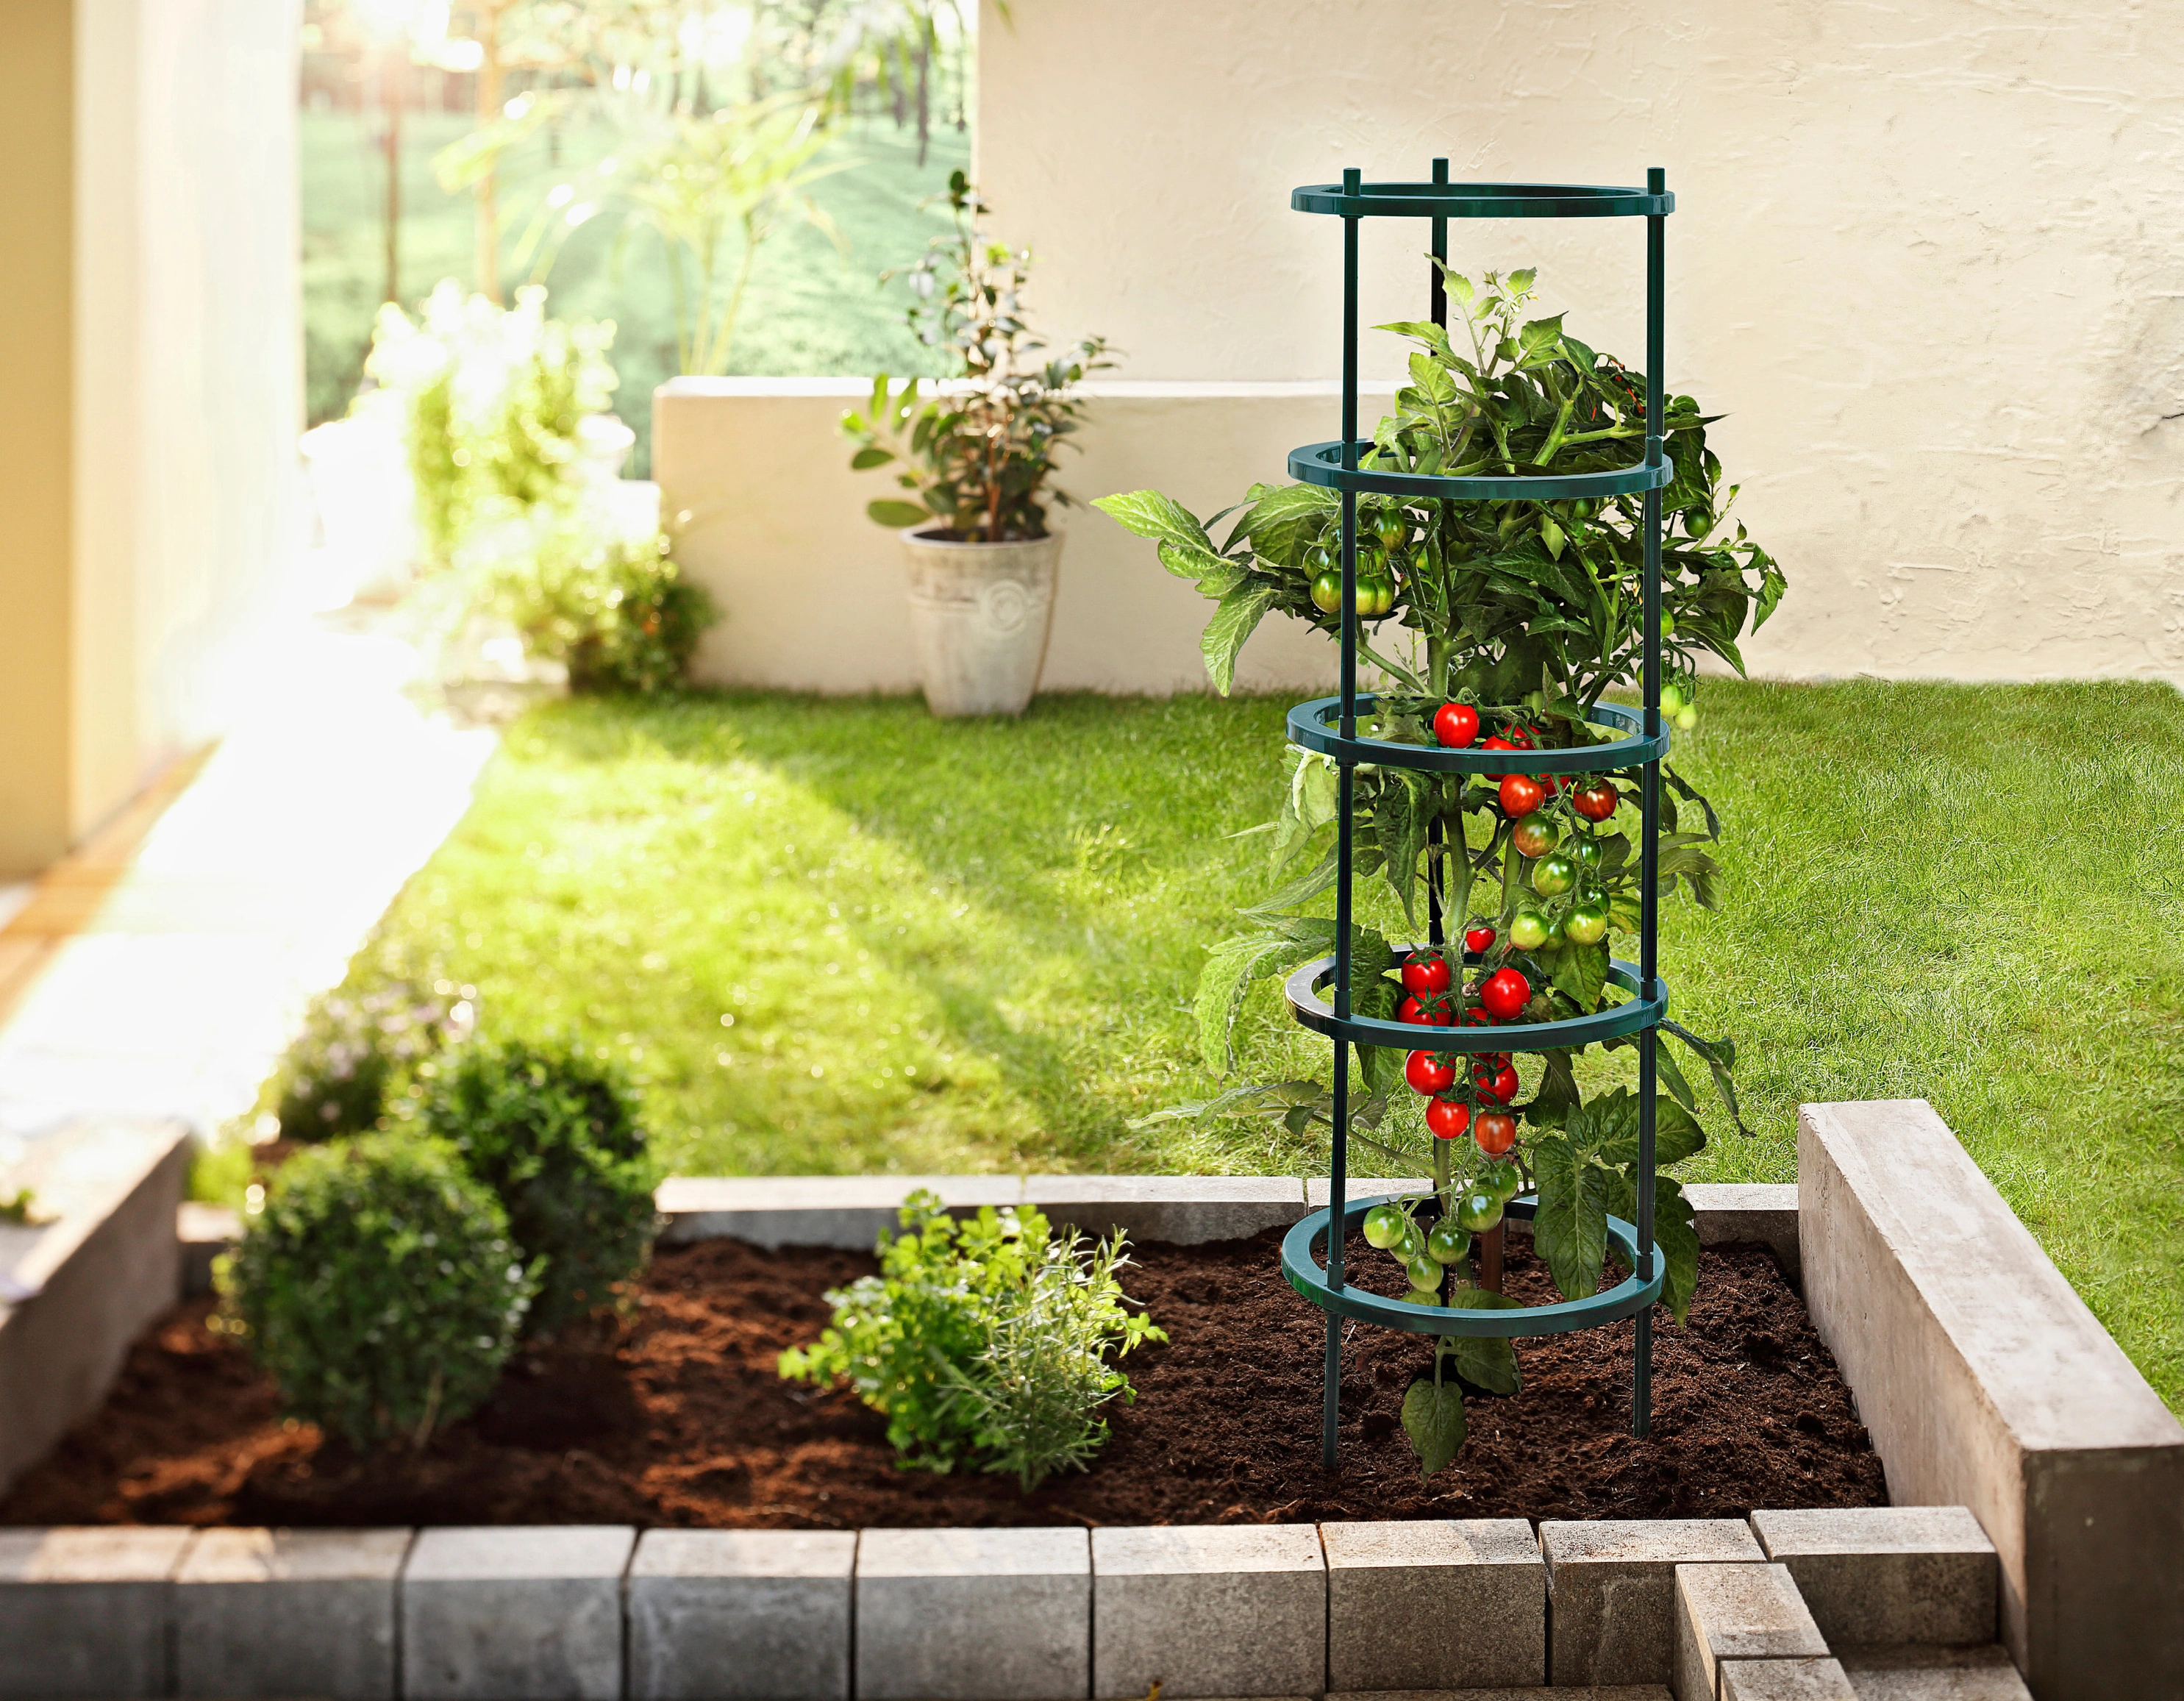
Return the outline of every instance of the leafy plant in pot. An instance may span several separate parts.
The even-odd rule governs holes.
[[[1104,339],[1089,337],[1050,359],[1021,315],[1031,254],[981,235],[978,221],[988,209],[960,170],[946,192],[954,226],[907,274],[915,298],[907,317],[922,343],[948,352],[959,376],[936,393],[922,395],[916,378],[896,388],[888,374],[876,378],[867,410],[844,413],[842,431],[859,445],[850,465],[858,470],[897,466],[896,482],[916,497],[877,499],[866,510],[876,523],[905,531],[912,621],[928,705],[939,716],[1022,713],[1036,688],[1049,638],[1062,538],[1046,528],[1046,505],[1072,500],[1050,482],[1061,449],[1081,422],[1082,399],[1075,388],[1088,372],[1109,366]]]

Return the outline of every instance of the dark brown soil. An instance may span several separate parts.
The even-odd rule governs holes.
[[[1454,1466],[1424,1483],[1396,1419],[1402,1394],[1429,1356],[1422,1339],[1353,1326],[1346,1348],[1341,1469],[1322,1470],[1319,1443],[1323,1318],[1280,1283],[1272,1234],[1197,1248],[1148,1245],[1128,1286],[1173,1338],[1126,1360],[1139,1399],[1111,1406],[1112,1438],[1089,1472],[1052,1481],[1027,1498],[1008,1478],[898,1470],[878,1418],[847,1394],[782,1382],[774,1368],[780,1349],[810,1340],[827,1319],[822,1292],[874,1267],[862,1255],[714,1241],[660,1251],[631,1319],[522,1357],[488,1406],[415,1454],[361,1459],[279,1414],[274,1391],[237,1348],[205,1329],[208,1301],[181,1305],[134,1348],[111,1398],[0,1504],[0,1524],[128,1522],[317,1525],[586,1522],[794,1527],[1284,1520],[1484,1515],[1580,1518],[1740,1515],[1754,1508],[1883,1504],[1883,1474],[1833,1362],[1769,1253],[1744,1246],[1709,1251],[1688,1326],[1657,1328],[1653,1435],[1628,1436],[1632,1325],[1519,1343],[1522,1392],[1472,1401],[1470,1437]],[[1507,1289],[1533,1303],[1552,1297],[1542,1269],[1517,1242]],[[1357,1243],[1358,1269],[1391,1291],[1405,1285],[1391,1263]]]

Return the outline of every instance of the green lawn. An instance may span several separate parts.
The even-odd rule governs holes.
[[[969,159],[968,137],[949,130],[934,133],[924,165],[916,164],[915,136],[880,123],[860,123],[821,158],[859,162],[814,184],[811,197],[834,223],[846,251],[812,225],[787,222],[760,254],[730,360],[735,374],[831,375],[933,371],[901,318],[907,298],[900,285],[882,287],[878,273],[916,259],[945,215],[918,206]],[[341,414],[355,388],[384,285],[384,159],[354,113],[308,111],[300,116],[308,405],[313,422]],[[677,369],[667,262],[653,238],[636,237],[615,265],[616,218],[602,215],[571,237],[549,278],[549,310],[560,317],[616,321],[617,411],[641,434],[634,477],[648,465],[650,391]],[[430,112],[405,122],[400,254],[402,296],[414,305],[444,276],[474,281],[472,200],[443,194],[432,176],[432,155],[466,131],[465,119]],[[561,138],[558,166],[543,136],[511,152],[502,180],[504,287],[525,281],[513,267],[513,250],[549,189],[611,145],[606,131],[578,127]]]
[[[387,937],[480,987],[488,1028],[508,1033],[575,1028],[640,1072],[671,1159],[685,1173],[1047,1168],[1282,1172],[1324,1159],[1255,1125],[1127,1127],[1131,1118],[1212,1085],[1197,1059],[1189,1004],[1202,952],[1263,882],[1262,839],[1223,838],[1272,816],[1283,778],[1280,704],[1267,700],[1044,698],[1021,724],[935,722],[916,700],[710,696],[647,707],[578,701],[539,710],[513,728],[468,817],[394,906]],[[2123,684],[1995,688],[1862,683],[1819,687],[1709,683],[1703,725],[1675,758],[1726,816],[1724,908],[1669,907],[1663,958],[1680,1017],[1703,1035],[1735,1036],[1752,1140],[1724,1132],[1685,1171],[1692,1180],[1792,1180],[1796,1106],[1805,1100],[1929,1097],[2167,1400],[2184,1401],[2184,700],[2169,688]],[[1253,1072],[1323,1068],[1326,1051],[1279,1018],[1268,994],[1250,1020]]]

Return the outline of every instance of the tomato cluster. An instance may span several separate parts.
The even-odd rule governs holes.
[[[1375,1205],[1364,1214],[1363,1234],[1369,1246],[1389,1253],[1404,1270],[1411,1286],[1404,1298],[1414,1305],[1443,1304],[1442,1289],[1450,1267],[1462,1265],[1471,1253],[1473,1236],[1488,1232],[1502,1222],[1507,1203],[1524,1188],[1523,1178],[1516,1165],[1502,1158],[1485,1164],[1474,1180],[1456,1192],[1452,1210],[1423,1228],[1413,1213],[1418,1199]]]
[[[1360,619],[1379,620],[1393,612],[1399,590],[1398,577],[1407,571],[1413,527],[1409,516],[1398,507],[1383,510],[1367,527],[1362,527],[1356,551],[1355,611]],[[1342,575],[1339,554],[1326,545],[1318,545],[1306,554],[1306,568],[1313,576],[1311,594],[1313,605],[1324,613],[1339,614],[1342,605]]]

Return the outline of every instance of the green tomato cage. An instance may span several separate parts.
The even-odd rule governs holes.
[[[1301,1297],[1326,1312],[1323,1463],[1336,1465],[1340,1347],[1345,1319],[1437,1336],[1529,1337],[1568,1332],[1635,1316],[1631,1432],[1643,1437],[1650,1428],[1651,1311],[1662,1290],[1665,1260],[1653,1237],[1657,1028],[1668,1014],[1668,992],[1658,975],[1659,772],[1670,741],[1661,711],[1661,491],[1673,476],[1658,427],[1663,415],[1664,220],[1675,206],[1661,168],[1649,170],[1646,189],[1545,184],[1451,183],[1446,159],[1435,159],[1430,182],[1365,183],[1353,167],[1340,182],[1295,188],[1291,208],[1341,219],[1344,249],[1341,437],[1293,450],[1288,466],[1293,478],[1340,493],[1341,596],[1340,694],[1295,706],[1287,719],[1292,742],[1334,759],[1338,767],[1337,951],[1292,974],[1285,995],[1298,1022],[1334,1040],[1329,1207],[1307,1215],[1284,1239],[1284,1277]],[[1626,736],[1578,750],[1527,751],[1522,766],[1536,773],[1635,770],[1641,789],[1640,962],[1613,962],[1607,983],[1630,997],[1589,1016],[1542,1023],[1430,1029],[1430,1050],[1458,1052],[1554,1050],[1635,1035],[1640,1057],[1638,1222],[1608,1219],[1608,1241],[1631,1274],[1618,1285],[1583,1299],[1518,1309],[1454,1309],[1377,1296],[1346,1281],[1344,1241],[1381,1198],[1350,1199],[1347,1185],[1351,1046],[1418,1047],[1419,1028],[1351,1013],[1354,772],[1360,763],[1437,772],[1487,773],[1512,767],[1509,752],[1414,745],[1357,736],[1357,712],[1375,701],[1357,690],[1357,498],[1360,493],[1464,501],[1591,499],[1643,492],[1642,709],[1602,705],[1594,712]],[[1380,216],[1430,220],[1434,259],[1446,260],[1449,219],[1643,217],[1646,222],[1646,438],[1643,460],[1614,471],[1543,477],[1450,477],[1362,469],[1357,423],[1358,221]],[[1429,946],[1445,945],[1439,867],[1428,877]],[[1448,306],[1439,266],[1431,269],[1430,319],[1446,328]],[[1532,1217],[1535,1194],[1510,1201],[1509,1216]],[[1499,1266],[1499,1227],[1488,1256]]]

